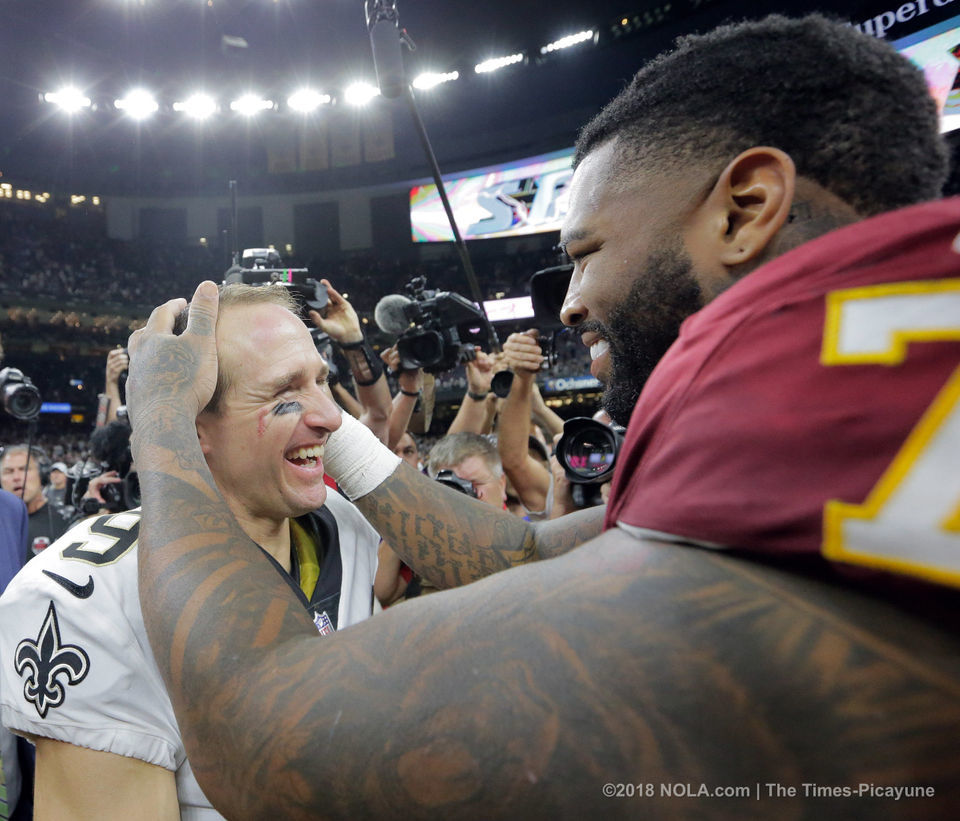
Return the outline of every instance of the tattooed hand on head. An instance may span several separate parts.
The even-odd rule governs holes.
[[[189,317],[186,329],[180,336],[172,333],[175,319],[188,303],[182,298],[170,300],[153,311],[145,327],[135,332],[129,339],[130,371],[127,386],[128,405],[133,432],[131,443],[135,453],[138,446],[149,444],[149,440],[160,443],[169,420],[179,414],[187,414],[192,420],[205,407],[214,393],[217,377],[217,362],[215,330],[219,296],[216,284],[207,280],[199,285],[189,306]]]

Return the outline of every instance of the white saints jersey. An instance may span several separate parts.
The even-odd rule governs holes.
[[[2,724],[19,733],[39,736],[142,760],[174,771],[183,821],[220,819],[192,775],[169,698],[148,642],[138,598],[136,547],[140,521],[139,510],[92,518],[78,524],[20,571],[0,598],[0,699]],[[331,490],[322,513],[327,523],[328,548],[339,541],[340,584],[329,612],[312,613],[321,632],[358,623],[373,613],[373,585],[379,536],[352,504]],[[338,570],[325,560],[322,572]]]

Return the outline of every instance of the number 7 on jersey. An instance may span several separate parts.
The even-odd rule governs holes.
[[[862,505],[829,500],[824,508],[824,555],[829,559],[912,575],[943,584],[960,586],[960,369],[958,365],[925,412]],[[825,330],[821,361],[826,366],[858,365],[903,366],[909,345],[933,341],[960,340],[960,279],[895,283],[831,292],[827,297]]]

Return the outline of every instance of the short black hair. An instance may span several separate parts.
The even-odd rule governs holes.
[[[655,58],[638,72],[628,86],[583,128],[576,144],[575,166],[591,151],[617,137],[622,141],[625,163],[652,161],[652,166],[666,171],[692,165],[715,164],[717,173],[739,153],[755,145],[770,145],[791,155],[798,172],[843,199],[864,217],[939,197],[948,171],[948,150],[939,133],[937,110],[921,71],[884,42],[817,14],[795,19],[774,15],[759,21],[722,26],[706,34],[679,37],[673,50]]]

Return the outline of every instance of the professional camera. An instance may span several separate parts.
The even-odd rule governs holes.
[[[615,461],[623,442],[625,428],[618,426],[611,426],[587,417],[575,417],[564,422],[563,433],[556,447],[556,456],[570,482],[576,484],[601,484],[611,479]]]
[[[540,331],[539,342],[545,358],[540,369],[545,370],[556,366],[559,356],[556,346],[557,335],[567,331],[560,318],[563,301],[572,275],[573,265],[565,264],[536,271],[530,279],[531,304],[536,324]],[[499,398],[506,398],[510,392],[513,380],[513,371],[501,371],[494,375],[490,388]]]
[[[328,293],[325,285],[310,276],[307,268],[281,268],[281,258],[276,250],[268,248],[249,248],[243,250],[239,263],[234,255],[234,264],[225,272],[224,284],[242,283],[250,285],[281,284],[289,290],[310,309],[322,312],[328,305]]]
[[[83,499],[91,480],[107,471],[116,471],[122,482],[101,485],[99,489],[105,507],[112,512],[119,512],[138,507],[141,502],[138,474],[132,470],[132,456],[129,443],[131,433],[125,406],[117,409],[118,419],[94,431],[89,442],[93,459],[74,465],[67,473],[68,480],[66,496],[82,516],[95,515],[102,505],[93,498]]]
[[[311,328],[310,333],[316,348],[328,365],[329,370],[327,382],[331,385],[335,385],[339,383],[339,367],[336,361],[336,352],[331,339],[329,335],[317,328]]]
[[[0,395],[2,399],[4,409],[11,415],[20,420],[31,420],[39,415],[42,403],[38,389],[33,385],[32,381],[17,368],[7,367],[0,370]]]
[[[463,339],[480,333],[478,326],[486,325],[486,317],[478,306],[459,294],[426,289],[424,277],[417,277],[405,286],[406,296],[393,294],[380,299],[375,310],[375,322],[385,333],[398,335],[397,345],[401,368],[410,369],[422,368],[429,373],[436,374],[451,370],[458,364],[475,358],[476,347]]]
[[[560,316],[564,298],[572,277],[573,265],[565,264],[536,271],[531,278],[530,285],[531,303],[538,326],[547,331],[558,330],[563,327]]]
[[[473,498],[479,498],[471,482],[461,478],[451,469],[445,469],[438,472],[435,481]]]

